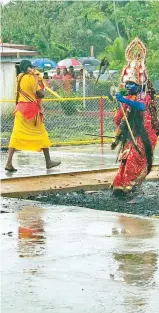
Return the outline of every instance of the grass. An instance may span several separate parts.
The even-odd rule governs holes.
[[[50,115],[46,116],[45,114],[45,124],[50,136],[51,140],[55,140],[60,142],[63,141],[68,141],[73,140],[77,141],[86,140],[92,139],[93,142],[96,139],[100,139],[97,137],[85,135],[88,134],[95,134],[99,135],[100,133],[100,125],[99,116],[88,116],[83,112],[84,113],[80,113],[69,116],[62,114],[60,116],[52,115],[52,118]],[[104,133],[109,136],[109,135],[112,136],[114,128],[112,118],[108,117],[105,117],[104,129]]]
[[[100,134],[100,121],[98,108],[98,104],[90,100],[86,102],[86,110],[83,110],[79,107],[75,113],[69,115],[65,114],[60,105],[60,103],[53,103],[55,104],[49,102],[44,104],[45,110],[45,118],[44,122],[50,138],[52,142],[57,142],[80,141],[85,141],[92,140],[92,142],[101,138],[85,134]],[[1,131],[2,145],[6,145],[9,140],[11,133],[14,119],[12,114],[5,115],[7,114],[1,116]],[[112,108],[107,107],[104,118],[104,134],[109,136],[113,136],[114,127],[113,120],[111,113]]]

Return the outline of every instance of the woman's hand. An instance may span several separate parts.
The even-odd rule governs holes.
[[[125,98],[123,97],[121,93],[117,93],[119,94],[116,94],[116,100],[120,102],[124,102]]]
[[[113,150],[117,147],[118,143],[114,141],[114,142],[111,143],[111,150]]]

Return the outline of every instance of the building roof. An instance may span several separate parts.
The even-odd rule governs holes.
[[[5,47],[12,48],[17,49],[15,48],[23,50],[35,51],[35,48],[33,46],[18,44],[8,43],[4,43],[2,44],[4,48]]]
[[[20,49],[16,48],[6,47],[3,45],[1,45],[0,48],[1,57],[10,56],[14,56],[18,58],[22,56],[34,56],[38,54],[38,52],[36,51],[28,50]]]
[[[1,59],[1,63],[15,63],[19,64],[21,61],[25,59],[26,60],[31,60],[29,61],[34,62],[36,60],[33,56],[33,59],[32,56],[26,56],[26,57],[24,56],[20,58],[12,57],[2,57]]]

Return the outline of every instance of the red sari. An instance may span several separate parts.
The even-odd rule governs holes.
[[[116,189],[126,191],[132,190],[133,187],[138,185],[142,183],[148,173],[147,168],[147,159],[146,159],[144,146],[141,138],[136,136],[136,142],[138,147],[142,154],[142,155],[139,154],[132,143],[132,141],[128,141],[125,145],[123,151],[118,159],[122,162],[121,163],[119,170],[113,181],[113,189]],[[151,117],[150,110],[149,112],[149,107],[151,100],[150,96],[146,95],[144,99],[139,98],[137,101],[144,102],[146,107],[145,111],[143,113],[144,128],[146,129],[151,145],[153,151],[155,147],[157,142],[157,137],[155,129],[152,128]],[[115,118],[114,121],[117,127],[118,128],[123,117],[122,109],[120,109]],[[130,109],[127,105],[123,105],[124,109]],[[131,96],[126,97],[131,99]]]

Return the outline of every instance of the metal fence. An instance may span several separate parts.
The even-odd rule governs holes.
[[[79,98],[64,98],[64,100],[51,98],[43,100],[44,114],[45,120],[44,118],[45,125],[50,137],[51,141],[53,145],[72,144],[85,143],[89,143],[100,142],[100,137],[97,137],[101,134],[101,130],[102,117],[103,115],[103,131],[111,136],[114,129],[113,118],[114,113],[113,112],[114,108],[112,103],[107,97],[103,97],[102,104],[101,101],[101,97],[89,97],[83,98],[77,97]],[[1,130],[2,146],[7,146],[9,140],[13,125],[14,120],[13,111],[14,101],[10,102],[6,100],[2,103],[8,107],[10,103],[11,109],[4,110],[2,111],[1,120]],[[104,108],[102,113],[101,108]],[[97,135],[96,137],[92,135]]]
[[[111,101],[107,96],[100,97],[100,96],[90,97],[79,97],[58,99],[52,98],[47,98],[43,100],[43,103],[45,115],[45,125],[53,145],[77,144],[96,143],[101,141],[100,135],[104,134],[110,137],[114,135],[115,125],[114,127],[113,119],[116,108],[115,101]],[[14,120],[13,112],[15,104],[15,100],[2,100],[1,128],[1,146],[7,146],[8,144],[12,129]],[[110,138],[104,138],[104,142],[111,142]],[[159,111],[159,97],[158,99],[158,113]]]

